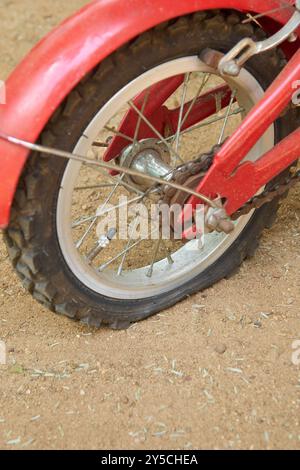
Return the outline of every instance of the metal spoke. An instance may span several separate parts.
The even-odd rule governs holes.
[[[133,234],[136,229],[137,226],[139,221],[139,218],[137,217],[134,222],[135,222],[130,233],[127,245],[117,273],[118,276],[121,276],[124,266],[128,252],[128,250],[131,246],[131,243],[133,239]],[[170,265],[174,264],[174,261],[168,249],[165,244],[165,242],[161,239],[159,241],[163,242],[165,249],[166,253],[166,257]]]
[[[180,132],[182,127],[182,123],[184,108],[189,80],[190,76],[190,73],[186,73],[185,76],[183,88],[180,110],[179,114],[177,131],[174,139],[175,143],[175,149],[176,153],[178,153],[180,140]],[[175,163],[175,165],[177,161],[177,157]]]
[[[115,129],[110,127],[106,125],[105,127],[104,125],[104,129],[115,134],[115,135],[123,138],[133,143],[134,141],[134,139],[126,135],[119,131],[115,130]]]
[[[222,115],[222,116],[217,117],[206,120],[200,124],[197,124],[181,132],[181,135],[184,135],[194,131],[212,124],[222,120],[226,117],[226,115]],[[245,111],[245,109],[243,108],[238,108],[228,115],[228,118],[232,116],[237,115]],[[169,141],[173,139],[173,136],[170,137],[166,139],[169,140]]]
[[[93,219],[90,225],[84,234],[76,244],[76,248],[79,249],[82,245],[87,237],[90,233],[94,227],[98,219],[98,218],[97,214]],[[113,196],[120,185],[120,182],[117,182],[117,183],[105,201],[101,208],[100,212],[102,212],[105,208]],[[121,180],[123,179],[125,175],[124,174],[121,176]]]
[[[166,258],[169,264],[170,265],[174,264],[174,261],[171,255],[171,253],[169,249],[166,244],[166,241],[162,239],[162,237],[161,236],[161,240],[164,247],[164,249],[166,253]],[[150,218],[151,221],[157,222],[158,218],[157,217],[158,213],[155,218],[155,219]]]
[[[78,187],[74,188],[74,191],[90,190],[95,189],[100,189],[107,188],[115,186],[115,184],[111,183],[108,183],[106,184],[95,185],[87,186]]]
[[[141,243],[147,239],[144,238],[142,238],[130,246],[125,248],[124,250],[110,260],[99,267],[97,271],[102,272],[108,267],[115,261],[119,259],[121,257],[128,254],[134,248],[141,244]],[[167,257],[169,264],[173,264],[174,262],[169,253],[168,254],[169,256]],[[150,234],[150,237],[155,231],[154,229]]]
[[[139,221],[139,217],[138,216],[135,220],[134,225],[131,230],[126,248],[126,250],[128,250],[130,247],[133,236],[133,233],[136,229]],[[126,251],[124,254],[119,267],[118,270],[117,275],[120,276],[121,276],[126,259],[128,251]],[[140,202],[145,198],[143,197]]]
[[[215,104],[216,110],[215,114],[219,115],[218,114],[222,111],[222,95],[221,93],[217,93],[217,95],[216,93],[214,97],[215,99]]]
[[[108,143],[96,142],[96,141],[92,143],[93,148],[94,147],[107,148],[109,147],[109,144]]]
[[[82,225],[95,219],[101,218],[101,217],[110,213],[116,210],[130,205],[136,202],[139,202],[146,196],[142,195],[118,205],[116,205],[100,213],[97,213],[96,217],[95,215],[87,217],[79,221],[75,222],[72,226],[73,229],[78,227]]]
[[[169,264],[169,265],[173,265],[174,263],[174,261],[172,257],[169,249],[166,245],[165,241],[163,239],[163,243],[166,253],[166,257]]]
[[[237,92],[237,90],[233,90],[228,108],[226,113],[224,122],[222,128],[220,136],[218,141],[218,145],[220,145],[223,141],[227,125],[229,117],[231,112],[232,106],[236,96]]]
[[[137,144],[139,132],[142,120],[141,116],[139,114],[134,136],[134,140],[133,144],[134,146]],[[142,106],[141,111],[142,114],[144,114],[144,112],[146,105],[147,104],[150,92],[150,88],[146,91]]]
[[[127,250],[130,248],[133,237],[133,234],[137,227],[138,226],[139,218],[137,217],[131,230],[126,248],[119,267],[118,270],[117,275],[120,276],[122,275],[123,270],[126,259],[128,252]]]
[[[197,100],[201,94],[204,88],[207,84],[211,76],[211,74],[204,74],[204,76],[201,84],[197,93],[191,103],[186,113],[183,118],[180,131],[181,131],[182,128],[190,114]]]
[[[119,259],[120,257],[129,252],[134,248],[139,245],[144,241],[147,240],[144,238],[142,238],[136,242],[128,248],[125,249],[109,261],[105,263],[98,268],[98,271],[102,272],[103,271],[115,261]],[[154,233],[154,231],[151,232]]]
[[[154,252],[150,267],[146,275],[147,277],[151,278],[153,274],[154,265],[156,261],[157,256],[162,242],[162,238],[159,238],[156,243],[155,246]]]
[[[115,261],[119,259],[120,257],[124,257],[123,258],[119,267],[118,272],[118,277],[122,273],[127,254],[134,248],[139,245],[140,245],[141,242],[147,240],[144,238],[142,238],[136,242],[131,245],[129,244],[132,240],[133,236],[133,232],[138,222],[138,216],[135,221],[135,225],[131,232],[126,248],[117,255],[107,262],[99,267],[98,271],[102,272],[103,271],[108,267]],[[167,261],[168,259],[169,264],[173,264],[174,262],[169,252],[166,247],[167,257]],[[155,227],[150,233],[150,236],[155,233],[156,229]],[[145,196],[140,199],[140,200],[144,199]],[[153,221],[154,220],[150,218],[150,220],[152,220]]]
[[[139,221],[139,217],[137,217],[134,222],[135,222],[132,228],[127,245],[126,250],[126,251],[123,256],[122,260],[119,267],[117,275],[120,276],[122,273],[124,265],[127,255],[128,251],[127,251],[131,244],[131,243],[133,236],[134,231],[135,231]],[[174,262],[168,248],[167,247],[164,240],[163,242],[162,238],[161,240],[163,243],[166,253],[166,257],[168,261],[168,262],[171,266]],[[154,220],[150,218],[150,221],[156,221]]]
[[[132,101],[127,102],[133,110],[134,109],[136,112],[141,118],[157,136],[168,148],[171,153],[178,159],[183,163],[184,163],[184,161],[173,148],[168,142],[152,124],[141,112],[135,105]]]
[[[78,250],[82,245],[87,237],[90,233],[94,227],[96,223],[97,218],[93,218],[91,223],[86,231],[82,237],[77,241],[76,245],[75,245]],[[78,224],[78,226],[81,225],[83,224]]]
[[[118,175],[113,176],[109,173],[102,170],[101,167],[96,166],[91,164],[92,162],[86,163],[88,162],[83,162],[84,166],[85,166],[94,170],[101,174],[102,176],[106,177],[112,181],[120,181],[120,184],[125,187],[125,188],[135,192],[138,194],[142,195],[145,193],[141,191],[136,187],[126,182],[121,180],[121,179]]]

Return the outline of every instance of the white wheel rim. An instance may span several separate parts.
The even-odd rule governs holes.
[[[229,248],[239,236],[253,215],[253,212],[239,219],[236,224],[236,228],[233,234],[228,235],[213,233],[207,236],[204,249],[195,256],[195,248],[196,240],[189,242],[172,255],[175,264],[170,265],[166,259],[155,263],[155,269],[151,278],[146,277],[149,266],[124,272],[123,276],[118,276],[111,269],[100,273],[94,269],[82,258],[73,241],[70,216],[71,212],[72,196],[81,164],[71,160],[66,167],[58,197],[57,208],[57,234],[62,254],[70,270],[84,285],[93,291],[104,296],[119,299],[140,299],[147,298],[168,292],[188,282],[214,264]],[[213,70],[200,61],[198,57],[194,56],[174,60],[154,68],[131,82],[121,90],[101,109],[87,128],[75,147],[74,152],[81,155],[86,155],[99,132],[121,107],[135,96],[153,84],[169,77],[189,72],[208,72],[214,74]],[[248,107],[259,101],[265,92],[256,79],[244,69],[238,78],[230,80],[230,85],[238,89],[248,102]],[[274,146],[275,133],[272,125],[246,158],[254,161]]]

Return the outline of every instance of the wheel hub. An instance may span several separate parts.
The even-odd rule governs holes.
[[[168,180],[168,176],[172,177],[172,168],[169,164],[171,159],[169,150],[165,144],[159,142],[155,139],[147,139],[128,146],[122,153],[120,160],[120,165],[129,168],[131,168],[141,173],[147,174],[151,176]],[[142,177],[137,177],[125,176],[126,179],[132,184],[140,189],[145,190],[153,186],[152,182]]]

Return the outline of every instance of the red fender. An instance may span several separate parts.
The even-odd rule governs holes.
[[[36,141],[53,113],[68,94],[88,72],[119,47],[141,33],[167,20],[198,11],[219,8],[262,13],[287,4],[295,4],[293,0],[208,0],[121,0],[94,0],[42,40],[14,71],[6,83],[7,105],[0,105],[0,130],[4,132],[32,142]],[[5,228],[9,221],[10,210],[16,187],[28,154],[25,150],[2,141],[0,145],[1,170],[0,193],[0,228]],[[282,25],[291,17],[292,8],[270,13],[271,18]]]

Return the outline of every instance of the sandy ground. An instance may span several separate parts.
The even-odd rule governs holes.
[[[23,290],[8,261],[4,245],[0,241],[0,338],[6,342],[9,352],[7,366],[0,366],[0,449],[72,449],[76,448],[111,449],[193,449],[198,448],[221,449],[239,448],[254,449],[296,449],[300,447],[300,368],[292,363],[292,342],[300,338],[299,295],[300,189],[292,192],[282,207],[278,221],[264,236],[256,256],[245,264],[235,277],[189,299],[163,313],[124,332],[94,331],[54,315],[41,307]],[[87,2],[80,0],[58,1],[0,0],[1,49],[0,78],[4,79],[20,59],[48,30],[69,13]]]

